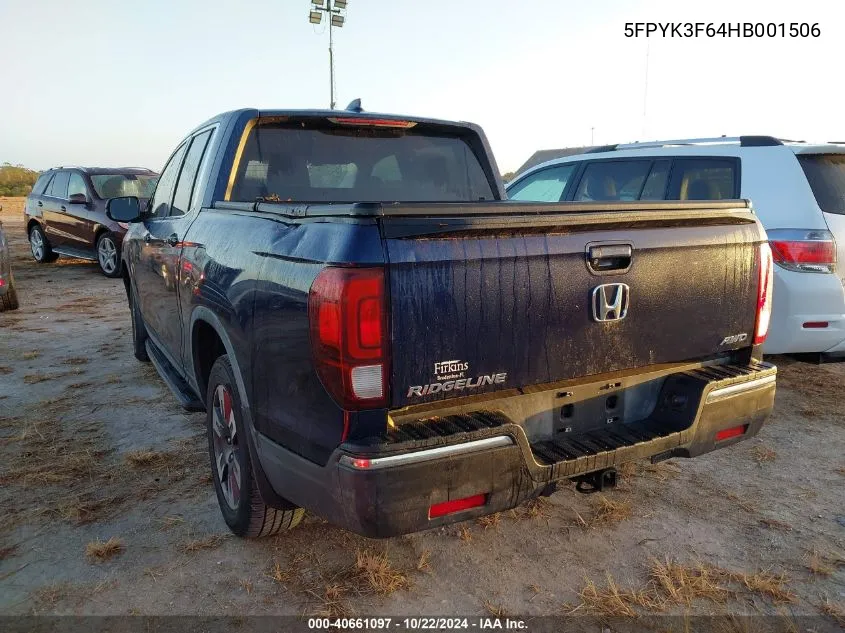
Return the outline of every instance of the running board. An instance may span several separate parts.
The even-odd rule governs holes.
[[[194,412],[201,411],[205,411],[205,406],[196,396],[193,391],[187,383],[179,374],[154,343],[148,338],[145,345],[145,348],[150,359],[160,376],[170,389],[180,404],[185,410]]]
[[[89,251],[82,249],[77,249],[72,247],[68,247],[53,247],[52,251],[58,255],[95,262],[97,262],[97,257]]]

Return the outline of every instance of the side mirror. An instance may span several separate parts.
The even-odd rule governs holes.
[[[117,222],[132,223],[141,221],[141,215],[140,202],[138,198],[133,195],[128,197],[120,197],[109,199],[106,206],[106,214],[108,218]]]
[[[81,193],[70,194],[68,201],[71,204],[88,204],[88,199],[86,195]]]

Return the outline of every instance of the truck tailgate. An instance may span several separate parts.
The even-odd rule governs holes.
[[[427,215],[423,209],[411,209],[407,215],[396,212],[380,220],[387,253],[392,350],[391,405],[395,407],[535,385],[656,364],[709,358],[751,344],[754,334],[758,277],[757,244],[766,238],[743,201],[728,203],[668,203],[520,205],[507,215],[479,212],[449,215],[448,205],[442,205]]]

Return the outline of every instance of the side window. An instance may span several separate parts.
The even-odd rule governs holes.
[[[647,178],[639,200],[665,200],[666,188],[668,182],[669,170],[671,161],[667,160],[658,160],[653,163],[651,170]]]
[[[88,191],[82,176],[76,172],[71,172],[68,187],[68,198],[74,194],[80,194],[88,196]]]
[[[150,212],[152,217],[157,218],[167,217],[169,213],[174,187],[187,147],[187,142],[178,148],[169,161],[162,172],[152,199],[150,205]]]
[[[35,195],[42,195],[45,191],[50,180],[52,176],[52,172],[47,172],[40,175],[34,185],[31,193]]]
[[[541,170],[521,180],[508,189],[507,196],[509,200],[552,202],[560,202],[568,182],[577,167],[577,163],[569,163]]]
[[[63,199],[67,199],[68,184],[69,178],[69,172],[61,171],[56,173],[52,181],[48,195],[55,198]]]
[[[737,161],[730,159],[676,159],[673,171],[669,199],[680,200],[713,200],[732,199],[736,197],[737,170]]]
[[[184,163],[176,187],[172,205],[170,211],[170,216],[177,216],[184,215],[190,208],[192,194],[197,174],[199,170],[211,132],[211,129],[195,137],[186,153]]]
[[[651,160],[615,160],[588,163],[575,194],[574,201],[629,201],[638,200],[651,166]]]

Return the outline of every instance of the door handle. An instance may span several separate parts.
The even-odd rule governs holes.
[[[589,247],[587,261],[588,267],[594,272],[599,273],[616,271],[623,272],[630,268],[632,261],[632,246],[628,244],[605,244],[603,245],[594,245]]]
[[[147,244],[148,244],[152,241],[152,237],[150,232],[146,232],[143,237],[144,242]]]
[[[166,241],[169,246],[175,246],[179,243],[179,239],[177,234],[174,233],[169,236],[168,237]]]
[[[66,212],[66,208],[63,204],[60,208],[61,212]]]
[[[40,201],[38,201],[37,206],[39,207],[43,207],[43,203]]]

